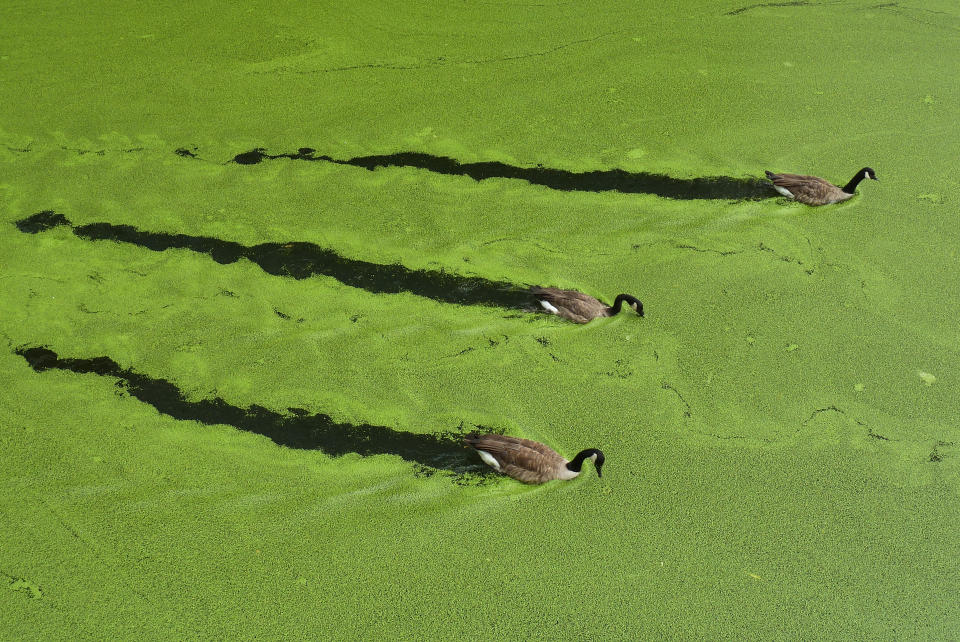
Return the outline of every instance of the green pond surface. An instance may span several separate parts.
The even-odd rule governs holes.
[[[0,9],[0,635],[4,639],[960,639],[960,302],[957,150],[960,146],[960,9],[950,1],[718,2],[273,2],[159,4],[7,2]],[[82,236],[91,224],[239,247],[330,249],[345,260],[502,282],[575,288],[610,302],[621,291],[639,296],[647,310],[582,325],[506,307],[455,304],[417,292],[375,293],[320,274],[297,279],[243,256],[218,261],[207,251]],[[756,179],[766,170],[815,174],[842,185],[863,165],[877,171],[846,204],[812,208],[776,198],[676,198],[598,189],[561,190],[510,177],[479,179],[408,166],[376,168],[284,157],[244,165],[230,160],[253,149],[292,157],[304,146],[335,160],[406,152],[528,169]],[[548,443],[567,457],[592,446],[607,454],[602,479],[588,463],[577,480],[530,486],[486,473],[455,437],[479,426]],[[30,233],[15,224],[41,211],[55,211],[71,223]],[[30,367],[41,347],[54,367]],[[347,431],[334,449],[329,430]]]

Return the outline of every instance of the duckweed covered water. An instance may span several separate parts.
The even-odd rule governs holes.
[[[513,637],[791,637],[952,638],[960,631],[955,601],[960,573],[958,330],[956,127],[960,13],[952,3],[575,4],[506,2],[472,5],[362,3],[335,9],[301,5],[129,10],[126,6],[3,8],[0,24],[0,78],[15,96],[0,105],[0,404],[0,603],[3,638]],[[458,304],[412,291],[374,292],[323,273],[272,272],[242,253],[227,262],[187,244],[161,247],[74,233],[94,224],[228,247],[322,248],[349,262],[493,283],[569,286],[610,301],[622,291],[644,300],[646,318],[628,314],[579,326],[505,305]],[[767,170],[816,174],[842,184],[866,164],[880,176],[848,203],[815,209],[746,193],[691,199],[613,189],[554,189],[534,176],[663,176],[682,181],[724,177],[747,187]],[[455,438],[479,426],[547,442],[568,456],[587,446],[606,452],[605,474],[532,488],[485,474]],[[517,169],[521,175],[478,177],[411,164],[377,168],[290,158],[306,147],[334,160],[407,156]],[[45,210],[70,223],[30,233],[15,224]],[[255,165],[230,161],[257,148],[266,155]]]

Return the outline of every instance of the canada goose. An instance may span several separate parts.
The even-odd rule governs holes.
[[[616,298],[613,306],[609,306],[593,297],[574,290],[563,290],[551,287],[532,287],[531,292],[536,298],[544,310],[578,323],[586,323],[596,318],[612,316],[619,313],[625,300],[641,317],[644,315],[642,302],[628,294],[619,294]]]
[[[818,177],[785,173],[781,174],[775,174],[766,170],[766,175],[772,182],[774,188],[781,194],[802,203],[813,206],[830,204],[844,201],[852,197],[858,184],[865,178],[878,180],[872,168],[866,167],[858,172],[842,189]]]
[[[465,443],[477,450],[482,460],[499,472],[506,474],[522,482],[532,484],[542,483],[553,480],[571,480],[580,474],[583,461],[588,458],[593,461],[599,478],[604,460],[604,454],[598,449],[586,449],[579,452],[573,460],[569,462],[551,448],[535,441],[496,434],[479,435],[475,432],[464,436]]]

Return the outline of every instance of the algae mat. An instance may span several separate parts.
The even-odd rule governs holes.
[[[1,359],[0,633],[4,639],[109,638],[604,638],[957,638],[960,571],[957,218],[960,193],[956,171],[960,11],[949,2],[738,2],[655,4],[531,2],[192,5],[190,9],[8,4],[0,10],[0,235]],[[532,488],[488,474],[456,439],[478,425],[548,442],[566,455],[594,446],[607,453],[605,473]],[[514,295],[525,284],[569,286],[609,300],[622,291],[641,297],[647,311],[577,326],[522,310]],[[821,208],[799,207],[758,188],[763,169],[816,174],[841,183],[866,164],[879,174],[849,203]]]

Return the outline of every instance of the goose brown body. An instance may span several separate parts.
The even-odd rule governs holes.
[[[854,194],[857,185],[864,178],[870,178],[877,181],[874,171],[869,168],[862,168],[843,189],[819,177],[786,173],[776,174],[766,170],[766,175],[778,192],[801,203],[814,206],[832,204],[850,199]]]
[[[531,292],[545,310],[577,323],[586,323],[597,318],[612,316],[620,312],[623,300],[627,302],[643,317],[643,307],[641,302],[631,295],[622,294],[618,296],[614,306],[609,306],[593,297],[575,290],[567,290],[551,287],[532,287]]]
[[[496,434],[481,435],[472,433],[464,437],[465,443],[480,452],[484,461],[500,472],[527,484],[538,484],[553,480],[569,480],[579,475],[582,463],[587,458],[593,458],[599,476],[604,459],[601,452],[593,449],[582,451],[576,457],[573,464],[546,445],[535,441]]]

